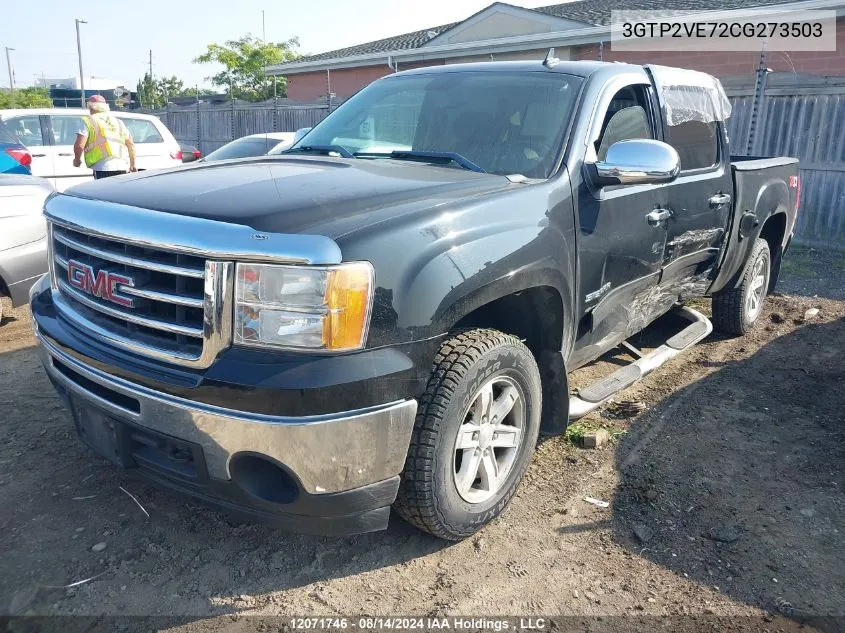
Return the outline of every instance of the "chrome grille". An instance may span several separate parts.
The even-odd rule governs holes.
[[[212,261],[196,255],[170,251],[113,237],[102,236],[53,222],[50,227],[54,298],[63,315],[89,333],[137,353],[189,366],[207,367],[230,341],[231,318],[223,307],[231,297],[231,263]],[[132,282],[115,284],[115,291],[132,302],[131,306],[121,305],[71,284],[68,272],[70,262],[86,267],[98,274],[102,271],[130,278]]]

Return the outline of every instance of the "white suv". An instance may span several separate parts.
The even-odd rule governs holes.
[[[89,113],[81,108],[48,108],[44,109],[14,109],[0,110],[0,118],[29,150],[32,155],[32,174],[49,180],[58,191],[62,191],[73,185],[93,179],[92,171],[84,165],[73,167],[73,145],[81,123],[80,118]],[[178,166],[182,164],[179,144],[164,124],[156,116],[122,111],[112,112],[126,124],[134,139],[136,151],[136,165],[139,170]]]

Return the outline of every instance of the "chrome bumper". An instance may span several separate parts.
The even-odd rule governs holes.
[[[295,476],[306,493],[315,494],[342,492],[394,477],[403,470],[418,403],[413,399],[362,410],[310,417],[283,417],[246,413],[203,404],[161,393],[110,375],[70,357],[52,344],[41,334],[37,334],[42,362],[49,375],[76,398],[117,418],[201,446],[209,476],[219,480],[230,480],[229,464],[232,457],[240,452],[263,455],[287,467]],[[96,394],[73,377],[74,373],[105,389]],[[126,407],[127,397],[137,403],[137,410]],[[108,398],[109,391],[120,395],[113,399]]]

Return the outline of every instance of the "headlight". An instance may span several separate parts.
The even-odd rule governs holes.
[[[353,262],[332,266],[297,266],[238,263],[236,273],[235,342],[244,345],[338,351],[358,349],[364,346],[369,321],[373,290],[373,267],[367,262]]]

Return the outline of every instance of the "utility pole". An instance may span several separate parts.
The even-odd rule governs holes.
[[[760,121],[762,105],[764,101],[768,70],[766,66],[767,48],[768,39],[764,39],[762,43],[755,85],[755,90],[752,103],[747,142],[746,149],[747,155],[752,155],[754,151],[757,131]]]
[[[265,18],[265,12],[262,8],[262,43],[266,43],[266,37]]]
[[[150,82],[152,85],[153,73],[152,52],[150,48],[149,55],[149,70]]]
[[[10,103],[11,107],[15,107],[14,82],[10,59],[10,51],[16,50],[7,46],[5,48],[7,63],[7,67],[9,76],[10,94]]]
[[[85,107],[85,97],[84,78],[82,56],[79,24],[87,24],[87,21],[80,19],[75,19],[78,55],[79,70],[80,76],[80,86],[81,92],[80,101],[83,108]]]

